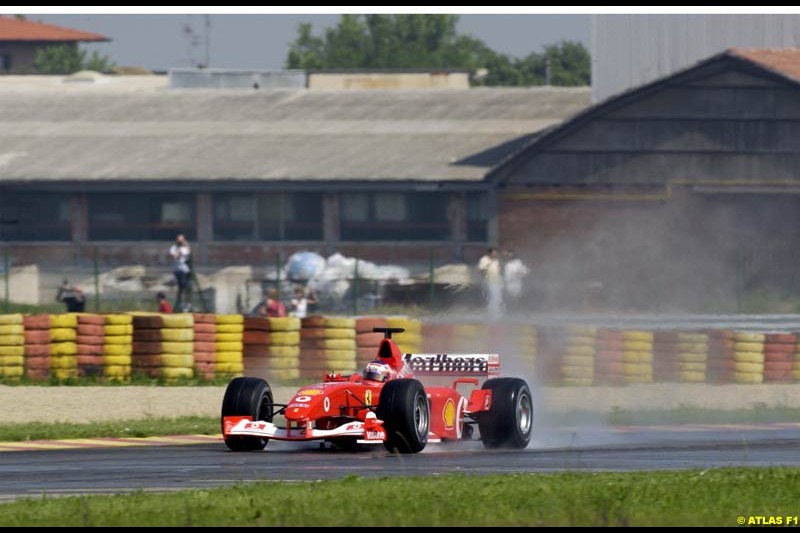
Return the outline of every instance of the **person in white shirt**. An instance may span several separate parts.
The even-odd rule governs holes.
[[[176,238],[176,242],[170,247],[169,254],[173,261],[173,270],[176,280],[178,292],[174,308],[176,312],[180,312],[191,306],[191,293],[189,289],[191,276],[191,249],[188,242],[183,234],[178,234]],[[182,301],[185,295],[187,302]]]
[[[308,306],[316,303],[316,299],[314,298],[313,293],[309,296],[307,296],[303,287],[299,286],[295,287],[294,296],[290,301],[291,307],[291,315],[300,318],[306,318],[308,311]]]
[[[523,294],[523,280],[530,271],[518,257],[515,257],[514,251],[510,249],[505,251],[505,263],[503,269],[503,276],[505,283],[505,287],[509,306],[516,309],[521,301]]]
[[[486,254],[479,259],[478,268],[483,275],[483,288],[487,303],[487,309],[488,315],[492,318],[498,318],[502,312],[503,308],[503,275],[498,252],[495,248],[489,248]]]

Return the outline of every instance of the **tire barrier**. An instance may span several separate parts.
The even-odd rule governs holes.
[[[298,368],[299,377],[321,380],[326,372],[337,372],[348,374],[357,371],[359,367],[357,355],[357,338],[356,319],[341,317],[315,316],[302,318],[300,332],[300,352]]]
[[[23,318],[21,314],[6,314],[0,316],[0,377],[9,381],[19,381],[26,372],[25,363],[25,346],[26,340],[24,332]]]
[[[674,331],[655,331],[653,334],[653,380],[656,382],[674,382],[679,381],[679,343],[678,332]]]
[[[486,344],[487,352],[503,354],[506,368],[511,368],[517,373],[527,376],[532,376],[535,371],[535,365],[538,347],[537,330],[535,326],[520,324],[504,324],[500,325],[489,325],[487,329],[488,336]]]
[[[709,337],[708,333],[702,332],[680,332],[677,334],[678,340],[677,346],[678,374],[679,382],[700,383],[705,383],[707,380],[707,368],[709,349]]]
[[[734,347],[735,343],[733,331],[721,329],[719,330],[711,330],[709,333],[709,346],[707,370],[707,382],[714,384],[732,383],[735,364],[734,353]]]
[[[653,351],[654,333],[649,331],[629,330],[622,331],[623,341],[623,381],[626,383],[651,383],[654,381],[653,370]]]
[[[398,317],[387,317],[387,327],[396,328],[403,328],[405,332],[396,336],[396,344],[402,353],[422,353],[422,325],[421,321],[403,316]]]
[[[102,323],[103,317],[99,315],[83,314],[78,314],[74,340],[81,338],[81,343],[76,342],[77,373],[79,377],[102,378],[104,367],[103,348],[105,333]],[[58,340],[55,330],[51,330],[51,337],[53,341]]]
[[[594,382],[594,373],[597,329],[589,326],[566,326],[564,341],[560,357],[560,383],[568,386],[591,386]]]
[[[144,313],[132,315],[132,373],[162,379],[169,383],[181,378],[192,378],[194,374],[194,316],[189,313],[167,314]],[[110,315],[112,322],[108,325],[126,325],[117,323],[122,320],[120,315]]]
[[[300,321],[293,317],[272,318],[260,317],[246,317],[244,324],[243,342],[244,350],[244,375],[279,381],[298,378],[300,374]]]
[[[736,332],[734,335],[734,362],[733,381],[737,383],[764,383],[764,351],[765,335],[761,333],[745,332]]]
[[[380,343],[384,336],[381,332],[373,332],[373,328],[383,328],[388,327],[388,323],[386,319],[382,317],[359,317],[355,319],[356,351],[356,362],[358,368],[364,368],[365,365],[376,358]]]
[[[596,384],[613,385],[618,385],[623,383],[623,336],[621,331],[599,328],[596,334],[596,346],[594,376]]]
[[[797,335],[789,333],[769,333],[765,335],[764,352],[764,382],[770,382],[785,383],[793,381],[793,366],[797,342]]]
[[[73,313],[58,315],[50,315],[50,334],[51,338],[50,351],[51,376],[60,381],[77,378],[78,374],[77,349],[77,321],[78,315]]]
[[[103,343],[103,375],[107,381],[127,382],[131,380],[132,370],[133,348],[133,316],[126,314],[110,314],[99,317],[104,322],[102,327],[104,332]],[[79,328],[81,319],[79,317]]]
[[[244,316],[237,314],[215,315],[216,332],[214,345],[215,349],[214,368],[215,376],[230,379],[242,376],[244,371],[243,348]]]
[[[210,380],[216,377],[215,357],[216,329],[217,329],[215,315],[208,313],[195,313],[193,316],[193,324],[194,336],[193,345],[194,367],[196,375],[202,379]]]
[[[50,315],[43,314],[26,316],[21,321],[24,329],[25,377],[33,381],[45,381],[50,379],[51,368],[50,355]],[[10,315],[0,315],[0,321],[5,317]]]

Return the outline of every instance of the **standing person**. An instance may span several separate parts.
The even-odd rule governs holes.
[[[267,296],[260,310],[261,314],[268,317],[286,317],[286,308],[284,303],[280,301],[277,289],[271,287],[268,291]]]
[[[309,307],[317,303],[313,293],[306,294],[305,289],[301,286],[296,286],[294,292],[294,296],[291,300],[291,315],[300,318],[304,318],[308,315]]]
[[[173,311],[171,304],[168,301],[164,292],[158,292],[157,294],[158,308],[160,313],[172,313]]]
[[[503,275],[498,252],[496,248],[489,248],[486,254],[479,259],[478,268],[483,273],[483,289],[485,297],[487,301],[487,309],[488,313],[491,318],[498,318],[502,312],[503,304]]]
[[[177,295],[175,309],[180,311],[185,310],[191,305],[191,293],[190,288],[191,270],[191,249],[188,242],[183,234],[178,234],[176,238],[176,242],[170,247],[169,254],[173,261],[173,270],[177,285]],[[185,295],[186,302],[182,303]]]
[[[530,271],[518,257],[516,257],[512,249],[505,250],[505,263],[503,267],[503,276],[505,284],[508,306],[513,309],[518,309],[522,299],[523,291],[523,279]]]
[[[66,307],[66,312],[84,312],[85,308],[85,296],[82,290],[76,285],[71,285],[66,277],[57,291],[56,300],[64,303]]]

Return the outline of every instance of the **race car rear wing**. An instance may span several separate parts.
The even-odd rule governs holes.
[[[455,376],[496,377],[500,375],[500,359],[499,354],[405,354],[402,359],[409,370],[416,376]]]

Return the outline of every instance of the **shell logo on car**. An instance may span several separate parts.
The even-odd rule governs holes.
[[[449,398],[446,403],[444,407],[443,414],[445,429],[452,429],[455,424],[456,413],[455,406],[453,399]]]

